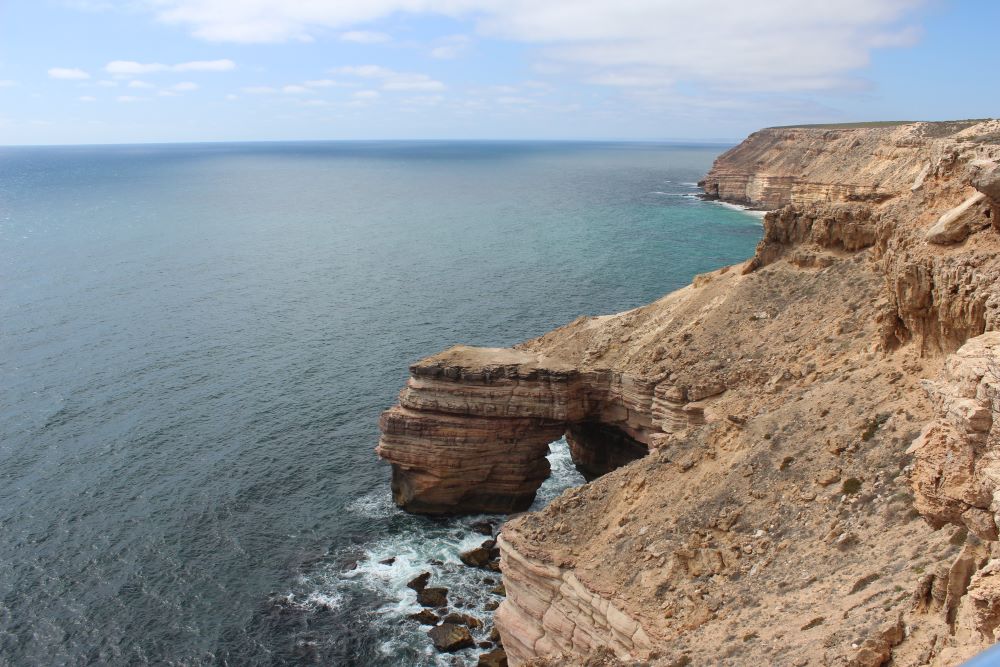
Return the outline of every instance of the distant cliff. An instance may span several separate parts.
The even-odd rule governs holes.
[[[991,127],[975,121],[945,123],[876,124],[872,127],[808,126],[764,129],[752,134],[743,142],[719,157],[702,183],[706,195],[726,201],[773,209],[786,205],[839,201],[877,201],[895,196],[906,190],[928,173],[932,162],[940,163],[942,152],[950,150],[960,137],[974,137],[991,133]]]
[[[379,454],[393,465],[393,493],[400,506],[422,512],[516,511],[526,508],[546,472],[545,443],[565,432],[576,464],[594,481],[560,496],[543,511],[509,520],[499,537],[506,597],[495,620],[512,665],[577,664],[587,655],[604,663],[640,658],[652,664],[951,665],[991,643],[1000,624],[1000,546],[997,537],[1000,485],[1000,259],[1000,121],[763,129],[720,157],[704,181],[706,196],[768,208],[762,242],[747,263],[719,269],[648,306],[610,316],[584,318],[510,350],[457,347],[416,364],[398,405],[384,414]]]

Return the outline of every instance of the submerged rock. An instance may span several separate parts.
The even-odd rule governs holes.
[[[416,621],[421,624],[426,625],[437,625],[440,619],[435,613],[427,609],[424,609],[417,613],[409,615],[409,618]]]
[[[479,521],[481,522],[476,522],[471,525],[472,530],[486,536],[493,536],[494,527],[492,523],[487,521]]]
[[[436,649],[442,652],[452,652],[468,648],[474,647],[475,643],[469,631],[465,626],[450,623],[446,623],[431,629],[428,633]]]
[[[482,621],[470,615],[458,613],[450,613],[443,619],[444,623],[449,624],[463,625],[470,628],[475,629],[481,628],[483,625]]]

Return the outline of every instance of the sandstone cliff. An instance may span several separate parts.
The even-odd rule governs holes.
[[[507,596],[495,619],[512,664],[575,664],[588,655],[661,664],[883,665],[951,664],[990,643],[1000,622],[1000,549],[996,538],[1000,503],[1000,380],[1000,237],[995,216],[1000,204],[998,121],[860,128],[781,128],[762,130],[719,158],[703,184],[708,196],[770,208],[756,254],[743,265],[720,269],[646,307],[611,316],[584,318],[509,351],[457,347],[416,364],[398,405],[383,415],[379,454],[393,465],[393,491],[398,504],[417,512],[514,511],[526,508],[547,471],[546,444],[566,432],[576,464],[595,481],[564,494],[542,512],[513,518],[499,540]]]

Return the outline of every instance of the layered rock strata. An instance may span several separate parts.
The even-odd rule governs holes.
[[[548,473],[547,446],[571,428],[574,458],[588,476],[595,477],[645,454],[650,433],[662,431],[662,417],[672,413],[654,393],[656,384],[642,377],[605,370],[582,371],[552,357],[520,350],[488,349],[457,346],[411,366],[411,377],[400,395],[399,404],[381,415],[382,436],[376,452],[393,466],[393,493],[396,503],[410,511],[421,513],[513,512],[527,509]]]
[[[650,305],[616,315],[584,318],[508,351],[457,347],[414,366],[398,405],[384,415],[379,453],[393,464],[395,500],[416,512],[525,508],[543,475],[545,442],[567,431],[575,459],[595,480],[563,494],[541,512],[522,515],[505,523],[500,541],[507,597],[495,619],[512,665],[580,664],[588,655],[653,664],[954,665],[992,642],[1000,622],[1000,545],[997,539],[997,386],[993,372],[1000,328],[1000,234],[995,226],[999,122],[988,121],[861,128],[783,128],[761,131],[719,159],[704,183],[709,195],[771,209],[755,256],[740,266],[721,268]],[[930,231],[944,219],[947,239]]]

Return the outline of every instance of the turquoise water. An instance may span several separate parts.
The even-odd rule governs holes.
[[[378,413],[393,403],[411,362],[452,344],[510,345],[587,314],[616,312],[645,303],[687,283],[697,273],[745,259],[761,234],[757,218],[694,198],[694,185],[723,147],[638,144],[361,142],[0,149],[0,664],[243,664],[425,665],[437,660],[422,630],[402,617],[417,609],[404,581],[427,568],[484,620],[481,576],[458,565],[457,550],[482,540],[465,529],[472,519],[434,520],[403,515],[389,503],[388,469],[374,458]],[[578,482],[561,443],[553,447],[554,474],[538,503]]]

